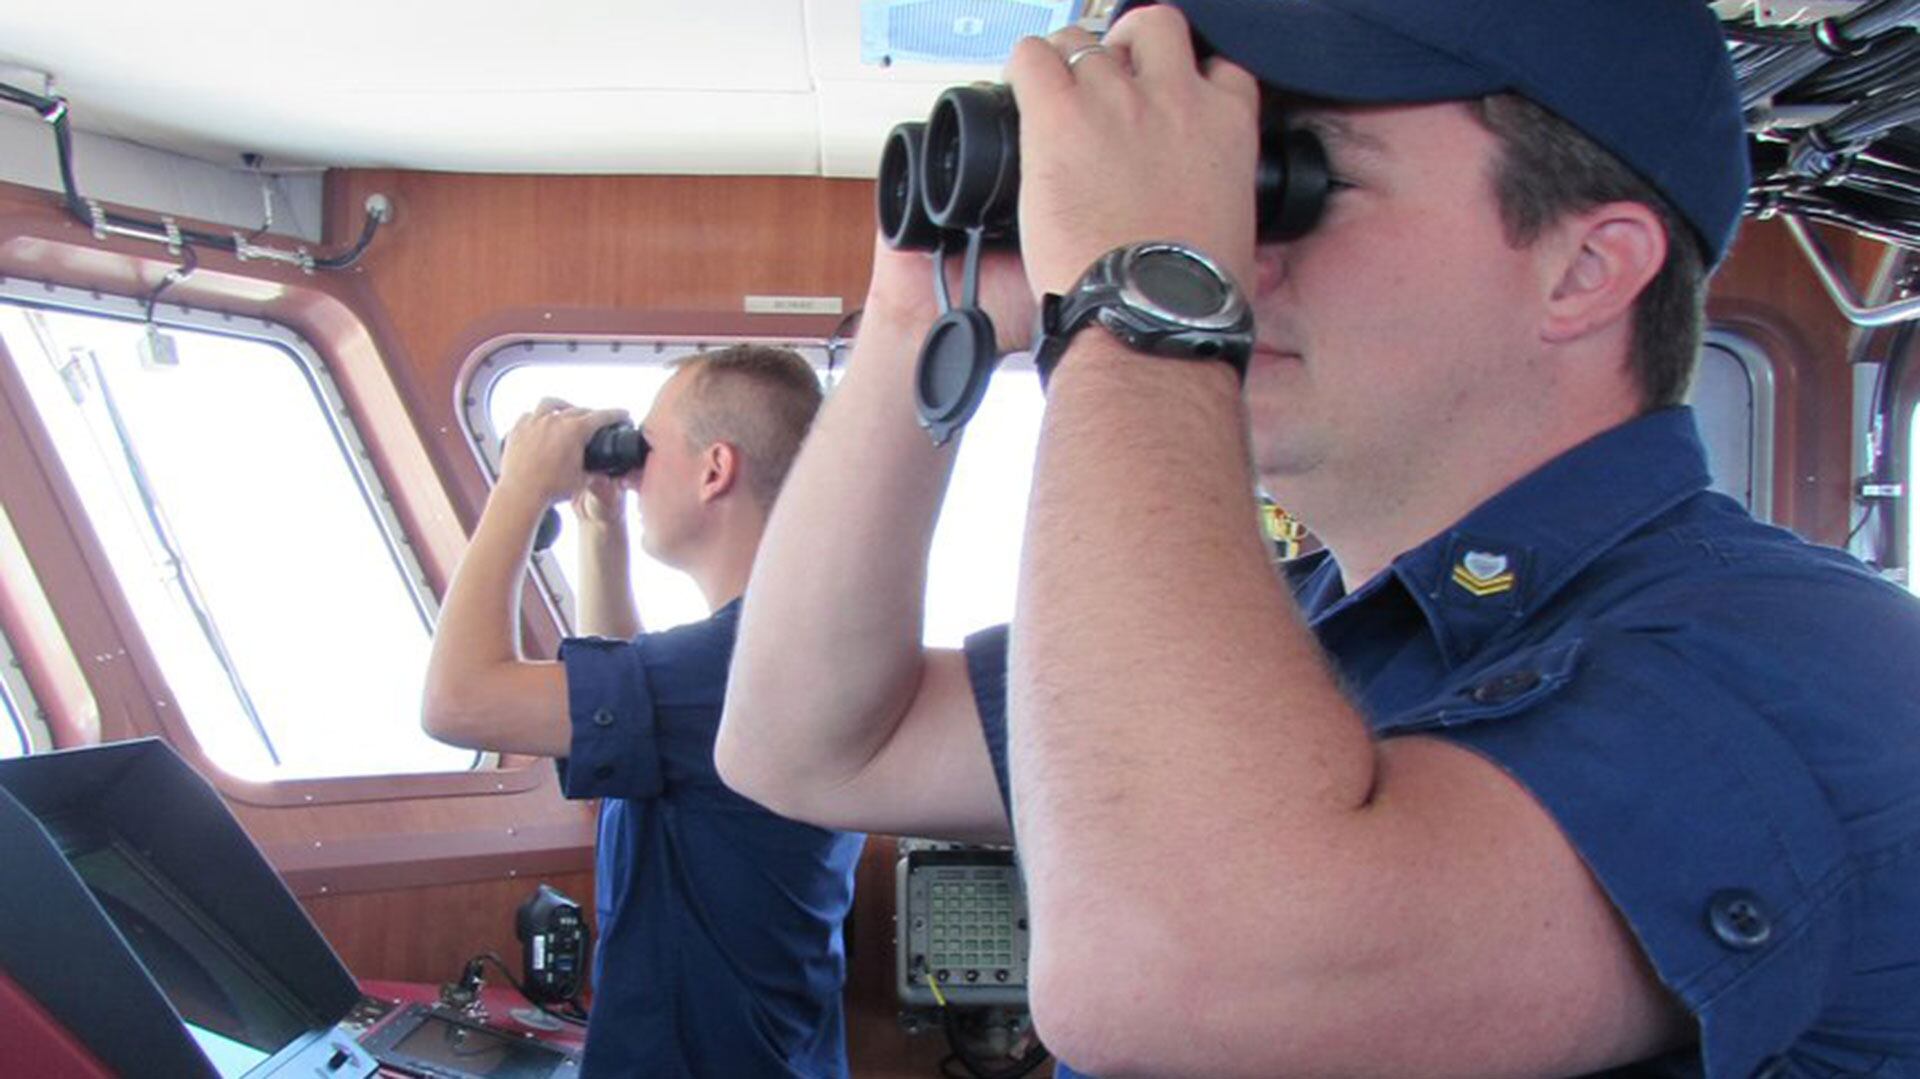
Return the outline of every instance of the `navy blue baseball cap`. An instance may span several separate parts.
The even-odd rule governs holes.
[[[1720,22],[1704,0],[1173,0],[1208,45],[1274,88],[1335,102],[1410,103],[1457,100],[1510,91],[1552,111],[1636,171],[1692,225],[1710,264],[1723,259],[1737,230],[1750,178],[1742,109]]]

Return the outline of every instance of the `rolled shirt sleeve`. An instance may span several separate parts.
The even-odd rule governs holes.
[[[608,798],[648,799],[659,795],[665,786],[653,689],[644,655],[647,646],[645,638],[630,642],[590,638],[564,640],[559,656],[566,670],[571,738],[569,756],[557,761],[564,795],[574,799]]]

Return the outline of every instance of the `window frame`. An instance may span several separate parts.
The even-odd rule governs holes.
[[[96,601],[89,604],[52,580],[45,580],[48,596],[64,626],[76,614],[92,628],[105,630],[116,646],[79,655],[87,685],[103,709],[102,740],[161,734],[227,797],[244,804],[278,807],[528,791],[547,781],[546,761],[479,753],[472,768],[451,772],[250,780],[230,774],[209,758],[179,708],[60,458],[13,363],[0,364],[0,404],[7,405],[28,449],[22,463],[33,470],[59,524],[35,529],[21,521],[22,543],[36,568],[78,555]],[[416,607],[437,623],[438,600],[418,550],[377,468],[371,448],[325,355],[293,326],[261,314],[237,313],[183,300],[159,303],[153,318],[160,326],[262,339],[289,352],[301,366],[372,509]],[[0,299],[22,304],[144,321],[144,301],[120,292],[73,286],[0,269]],[[93,609],[76,613],[76,603]]]

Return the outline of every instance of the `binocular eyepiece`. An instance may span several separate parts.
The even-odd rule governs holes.
[[[631,423],[619,422],[598,428],[584,446],[583,465],[584,471],[617,477],[642,466],[650,448],[641,431]]]
[[[950,234],[980,230],[987,241],[1010,241],[1016,237],[1019,176],[1019,120],[1013,94],[1005,84],[977,84],[950,88],[938,96],[927,121],[897,124],[888,135],[880,163],[876,196],[879,227],[888,245],[897,249],[934,250]],[[1307,131],[1282,129],[1274,117],[1263,116],[1259,167],[1254,178],[1258,216],[1258,236],[1263,242],[1295,239],[1310,230],[1322,211],[1329,182],[1327,159],[1318,139]]]

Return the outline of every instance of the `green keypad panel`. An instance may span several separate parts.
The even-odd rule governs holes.
[[[930,841],[902,840],[904,857],[897,864],[896,897],[900,935],[895,957],[900,999],[910,1006],[1024,1006],[1028,975],[1029,928],[1025,893],[1010,851],[1001,848],[931,845]]]
[[[928,954],[931,967],[947,969],[962,977],[969,971],[977,971],[981,977],[992,978],[995,972],[1009,970],[1015,964],[1014,891],[1012,881],[1002,878],[983,880],[936,879],[931,882]]]

